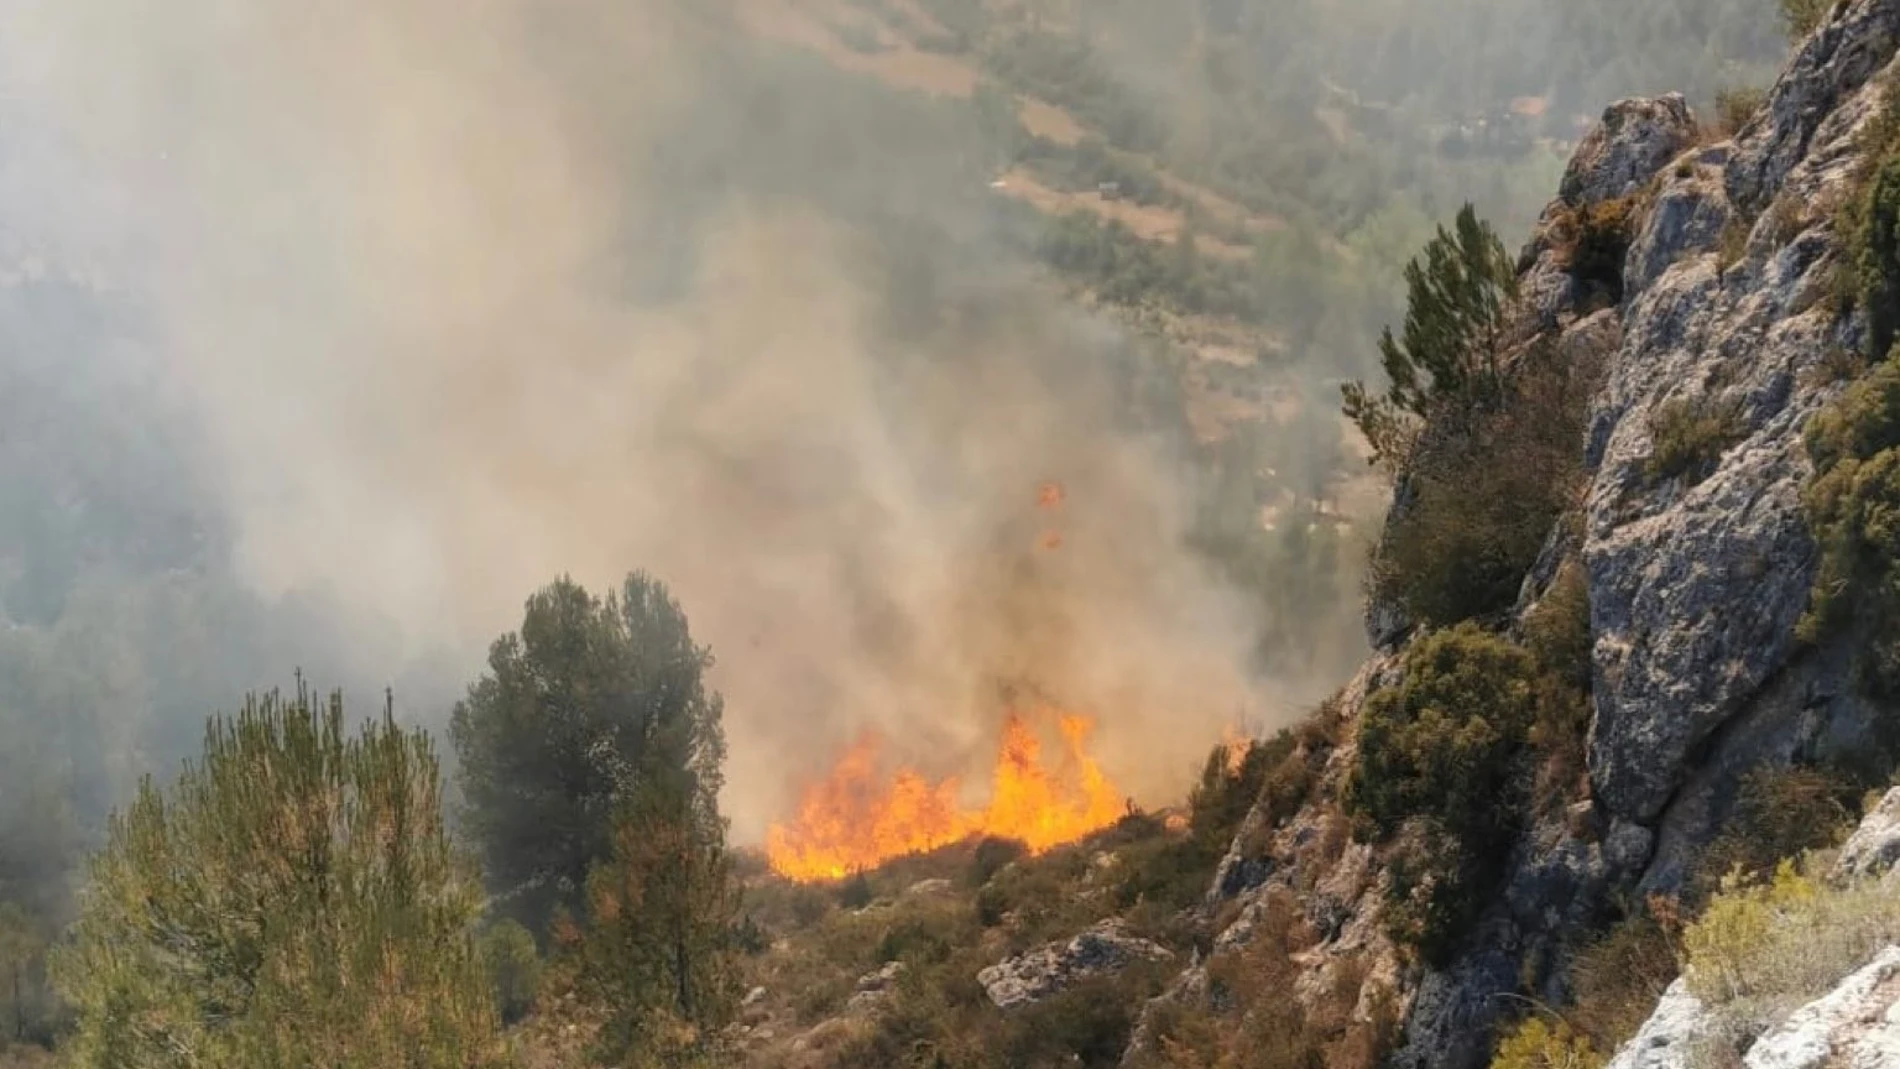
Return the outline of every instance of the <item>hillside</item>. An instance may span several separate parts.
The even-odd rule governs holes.
[[[1885,871],[1893,802],[1872,808],[1893,775],[1884,583],[1891,551],[1868,524],[1889,493],[1876,474],[1891,451],[1887,251],[1869,235],[1884,233],[1900,6],[1857,0],[1828,15],[1755,109],[1726,130],[1699,119],[1679,96],[1619,101],[1582,140],[1520,258],[1501,342],[1511,392],[1486,432],[1487,449],[1540,448],[1525,420],[1576,428],[1552,462],[1562,490],[1545,532],[1507,564],[1503,596],[1447,588],[1451,552],[1502,533],[1471,495],[1499,492],[1455,465],[1530,463],[1536,452],[1466,452],[1449,414],[1430,415],[1405,460],[1374,583],[1375,656],[1310,724],[1237,762],[1231,789],[1255,797],[1204,890],[1164,890],[1133,878],[1183,840],[1132,819],[1127,831],[990,872],[961,854],[872,874],[811,925],[775,915],[744,1033],[764,1065],[1053,1064],[1058,1049],[1086,1066],[1547,1066],[1599,1064],[1626,1042],[1618,1067],[1726,1064],[1708,1043],[1729,1043],[1747,1065],[1821,1065],[1828,1052],[1885,1065],[1892,1037],[1859,1024],[1892,1009],[1892,911],[1855,887]],[[1104,971],[1023,999],[996,979],[1097,960]],[[794,1005],[784,995],[813,989],[787,962],[828,961],[825,998]],[[1448,522],[1465,526],[1448,544],[1404,552],[1398,541]],[[1835,870],[1831,860],[1863,805],[1871,815]],[[1089,930],[1108,933],[1106,951],[1064,941]],[[1044,880],[1052,902],[1021,897]]]
[[[1,61],[0,246],[0,1064],[588,1066],[1596,1069],[1771,1062],[1814,1038],[1878,1065],[1900,931],[1879,887],[1893,853],[1893,537],[1896,80],[1900,9],[1890,0],[1794,5],[1793,58],[1774,5],[1292,0],[814,0],[462,5],[436,0],[328,24],[287,3],[246,16],[188,1],[161,48],[117,41],[115,0],[46,4]],[[350,720],[311,692],[304,672],[349,687]],[[203,720],[291,667],[294,688]],[[772,851],[788,840],[830,848],[793,869]]]

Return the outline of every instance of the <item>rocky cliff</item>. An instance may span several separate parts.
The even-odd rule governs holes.
[[[1407,648],[1422,637],[1394,604],[1374,604],[1368,622],[1379,649],[1332,707],[1342,726],[1317,782],[1298,811],[1278,814],[1263,800],[1223,865],[1208,906],[1231,918],[1216,947],[1244,946],[1270,898],[1291,894],[1318,938],[1298,956],[1306,978],[1294,989],[1307,1000],[1349,967],[1361,983],[1360,1014],[1389,995],[1403,1023],[1387,1062],[1401,1067],[1477,1067],[1490,1057],[1493,1025],[1520,1000],[1561,1001],[1565,959],[1615,902],[1674,892],[1735,809],[1739,780],[1749,769],[1828,761],[1870,746],[1880,710],[1854,686],[1854,638],[1797,641],[1818,561],[1801,496],[1814,471],[1802,437],[1809,419],[1841,391],[1867,332],[1865,313],[1829,296],[1846,250],[1835,220],[1861,153],[1860,131],[1880,113],[1900,34],[1900,0],[1843,1],[1796,50],[1758,112],[1729,137],[1712,136],[1679,96],[1616,102],[1580,146],[1520,262],[1517,352],[1539,343],[1607,360],[1579,448],[1588,485],[1574,522],[1559,523],[1502,631],[1513,632],[1542,599],[1563,561],[1580,561],[1587,578],[1591,673],[1586,783],[1563,809],[1531,820],[1511,851],[1498,892],[1446,963],[1430,969],[1391,942],[1379,923],[1381,881],[1393,879],[1374,847],[1350,840],[1336,799],[1353,760],[1354,725],[1369,695],[1392,682]],[[1608,205],[1624,220],[1620,271],[1583,278],[1565,227]],[[1658,466],[1659,435],[1674,413],[1706,413],[1720,431],[1696,464]],[[1206,971],[1197,965],[1157,1005],[1206,997]],[[1883,957],[1860,987],[1886,992],[1895,972]],[[1144,1028],[1128,1058],[1138,1063],[1152,1037]],[[1763,1056],[1749,1064],[1808,1064]]]

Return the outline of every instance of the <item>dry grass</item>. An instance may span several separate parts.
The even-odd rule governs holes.
[[[1820,867],[1784,862],[1770,881],[1747,884],[1732,879],[1683,934],[1688,987],[1713,1010],[1721,1033],[1753,1036],[1807,1002],[1821,996],[1900,938],[1900,896],[1872,881],[1842,888],[1828,885],[1806,870]]]

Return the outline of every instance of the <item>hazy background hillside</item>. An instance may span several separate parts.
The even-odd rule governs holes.
[[[415,3],[341,20],[284,3],[243,8],[202,0],[137,11],[121,0],[11,0],[0,47],[0,614],[0,894],[57,913],[69,853],[141,771],[165,771],[197,741],[205,713],[297,668],[362,692],[394,685],[404,715],[437,723],[532,586],[565,569],[593,582],[637,564],[672,582],[718,656],[734,756],[728,802],[742,841],[780,810],[796,782],[859,726],[881,724],[927,755],[981,753],[989,733],[976,716],[999,678],[1032,675],[1103,717],[1105,759],[1149,798],[1178,789],[1223,723],[1280,724],[1357,660],[1360,544],[1382,500],[1336,413],[1336,381],[1371,371],[1376,327],[1397,317],[1401,265],[1465,198],[1514,238],[1542,203],[1581,124],[1612,97],[1681,87],[1697,98],[1764,78],[1785,49],[1772,5],[1726,0],[1573,4],[1509,0],[1424,5],[1381,0],[729,0],[723,3]],[[1022,572],[1036,485],[1055,478],[1070,492],[1062,563]]]

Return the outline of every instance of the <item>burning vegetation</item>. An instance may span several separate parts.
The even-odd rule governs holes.
[[[953,777],[934,783],[908,767],[882,778],[877,768],[881,745],[875,736],[866,734],[844,754],[828,777],[806,789],[794,819],[788,824],[773,824],[766,837],[767,858],[776,873],[798,881],[834,880],[905,855],[929,851],[973,837],[986,836],[1020,841],[1035,854],[1113,824],[1124,812],[1123,798],[1086,750],[1092,719],[1042,708],[1029,717],[1013,712],[1004,720],[988,805],[967,809],[960,803],[960,782]],[[1043,742],[1031,720],[1052,723],[1062,746],[1054,761],[1044,762]]]

